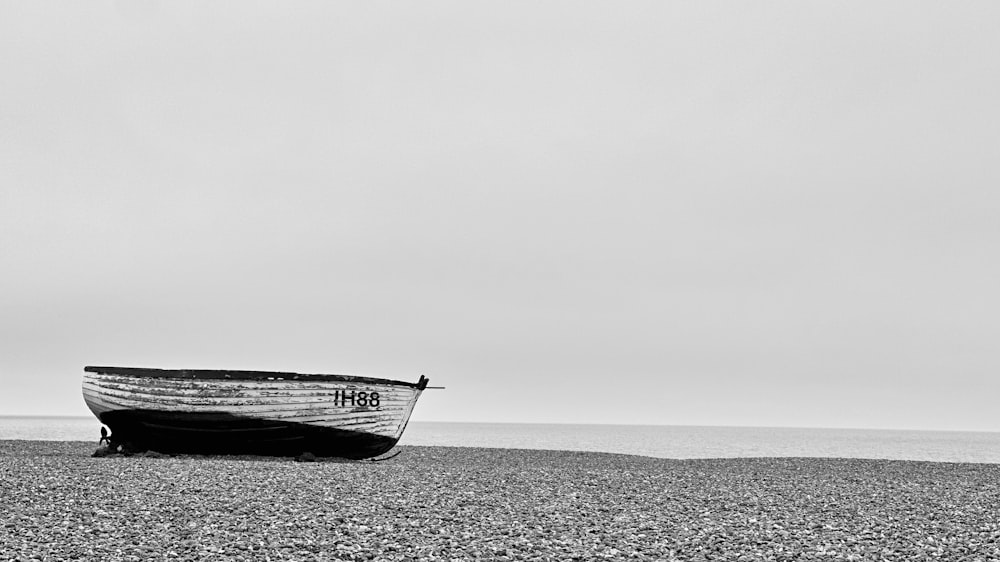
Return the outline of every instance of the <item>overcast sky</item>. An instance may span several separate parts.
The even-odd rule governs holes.
[[[0,25],[0,414],[88,415],[80,390],[83,365],[284,370],[430,379],[448,390],[424,393],[413,420],[968,429],[1000,430],[1000,102],[1000,4],[993,2],[671,2],[667,1],[137,2],[1,2]]]

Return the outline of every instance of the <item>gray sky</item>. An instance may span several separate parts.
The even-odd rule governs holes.
[[[448,389],[423,395],[415,420],[809,426],[1000,430],[994,399],[1000,392],[1000,34],[1000,5],[992,2],[480,2],[141,2],[0,2],[0,414],[87,414],[79,388],[84,365],[264,369],[365,374],[415,380],[421,372]]]

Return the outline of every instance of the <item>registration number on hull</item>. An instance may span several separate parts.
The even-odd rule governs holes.
[[[356,391],[346,391],[336,390],[333,396],[333,405],[340,406],[378,407],[380,404],[380,396],[378,392]]]

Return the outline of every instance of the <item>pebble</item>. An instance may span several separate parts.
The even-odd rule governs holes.
[[[677,460],[594,453],[446,447],[402,447],[400,456],[381,462],[322,459],[305,463],[289,458],[149,456],[91,458],[94,444],[73,442],[0,441],[0,560],[468,560],[938,560],[1000,560],[1000,465],[805,458]]]

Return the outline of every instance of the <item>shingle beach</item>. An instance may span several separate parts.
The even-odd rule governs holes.
[[[75,442],[0,441],[0,560],[524,560],[1000,560],[1000,465],[837,459],[755,459],[675,460],[593,453],[439,447],[403,447],[399,456],[382,462],[295,462],[291,459],[203,457],[90,457],[96,444]]]

